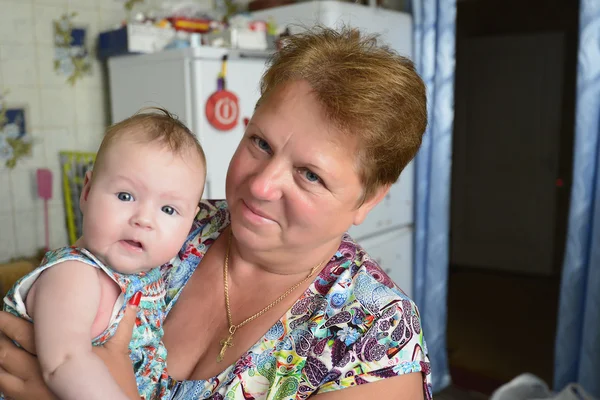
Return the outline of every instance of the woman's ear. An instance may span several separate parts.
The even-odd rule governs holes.
[[[81,212],[84,213],[85,204],[86,204],[88,199],[89,193],[91,187],[92,171],[87,171],[84,177],[84,182],[81,194],[79,203]]]
[[[389,183],[378,188],[373,195],[366,200],[360,205],[354,218],[353,225],[359,225],[363,222],[370,211],[385,198],[389,191],[391,186]]]

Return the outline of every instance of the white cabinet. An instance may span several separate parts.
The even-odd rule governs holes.
[[[360,225],[352,227],[349,232],[355,239],[362,239],[370,237],[392,229],[410,226],[413,221],[413,204],[412,193],[413,195],[414,170],[413,163],[410,163],[403,172],[398,182],[391,186],[389,193],[370,213],[365,221]]]

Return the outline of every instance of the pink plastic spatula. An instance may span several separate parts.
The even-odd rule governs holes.
[[[37,188],[38,196],[44,200],[44,216],[45,238],[45,251],[49,251],[49,227],[48,206],[48,202],[52,197],[52,172],[48,169],[41,168],[37,170]]]

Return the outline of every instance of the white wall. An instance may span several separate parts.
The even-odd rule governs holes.
[[[98,62],[93,60],[92,75],[82,79],[73,87],[65,83],[66,77],[57,75],[53,67],[53,28],[52,21],[68,11],[77,11],[76,23],[87,28],[88,49],[92,49],[98,32],[110,28],[124,19],[123,3],[116,0],[0,0],[0,92],[6,89],[11,90],[7,98],[9,105],[27,105],[27,131],[33,134],[35,141],[32,157],[20,160],[13,171],[0,164],[0,263],[15,257],[34,255],[44,245],[43,202],[37,198],[35,186],[35,170],[40,167],[50,168],[54,175],[53,198],[49,205],[51,248],[67,244],[58,154],[59,150],[96,151],[101,140],[107,119],[101,72]],[[145,0],[148,4],[156,0]]]

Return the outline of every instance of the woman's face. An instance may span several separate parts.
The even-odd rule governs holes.
[[[357,143],[328,122],[321,106],[306,81],[295,81],[280,86],[265,99],[255,113],[230,163],[226,183],[226,194],[231,214],[232,226],[237,240],[258,251],[284,250],[301,252],[329,245],[338,245],[341,235],[353,224],[361,223],[370,209],[383,197],[387,189],[383,189],[370,200],[358,207],[363,190],[357,171],[356,155]]]

